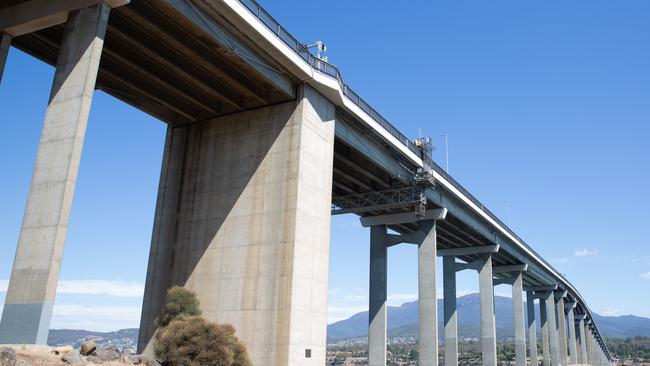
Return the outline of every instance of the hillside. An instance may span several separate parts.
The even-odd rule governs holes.
[[[650,319],[631,315],[615,317],[608,317],[595,314],[596,321],[605,337],[619,338],[650,335]],[[389,336],[417,336],[418,304],[415,300],[397,307],[388,307],[388,330]],[[460,337],[478,337],[480,332],[480,307],[478,294],[472,294],[457,298],[459,333]],[[367,335],[368,312],[360,312],[350,318],[328,325],[328,340],[345,339]],[[512,300],[506,297],[495,296],[495,309],[497,325],[497,338],[502,339],[513,337]],[[442,336],[443,301],[439,299],[438,305],[439,331]],[[535,315],[539,319],[538,310]]]

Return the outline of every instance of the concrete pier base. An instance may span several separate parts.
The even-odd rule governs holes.
[[[486,366],[496,366],[497,362],[496,343],[496,329],[494,303],[493,276],[492,265],[492,258],[491,254],[486,254],[483,263],[479,270],[480,313],[480,326],[482,357],[482,364]]]
[[[57,287],[61,261],[88,118],[96,80],[110,8],[105,5],[96,5],[70,13],[68,18],[58,59],[48,107],[46,113],[13,267],[0,326],[0,343],[46,344],[53,305]],[[2,66],[6,56],[7,38],[3,35],[2,44]]]
[[[12,37],[8,34],[0,31],[0,83],[1,83],[4,70],[11,42]]]
[[[538,353],[537,352],[537,326],[535,316],[535,305],[534,301],[535,299],[533,291],[527,291],[527,323],[528,343],[530,362],[531,365],[536,366],[537,364]]]
[[[325,361],[329,248],[335,106],[309,86],[303,86],[297,100],[168,129],[154,224],[139,338],[139,351],[145,350],[155,330],[154,320],[161,314],[167,289],[177,284],[197,293],[204,317],[213,321],[232,324],[241,340],[246,344],[253,364],[269,366],[304,365],[323,365]]]
[[[513,318],[515,341],[515,348],[516,366],[526,366],[526,348],[524,312],[523,303],[523,292],[522,271],[514,273],[514,281],[512,287],[513,314]]]
[[[419,314],[419,366],[438,366],[438,318],[436,290],[436,224],[435,220],[420,221],[418,230],[424,234],[424,240],[418,245],[418,292]]]
[[[369,293],[369,305],[368,354],[369,366],[382,366],[386,365],[387,312],[386,304],[387,298],[387,248],[385,240],[387,230],[385,225],[379,225],[371,227]]]
[[[587,364],[587,353],[586,346],[585,331],[584,316],[582,316],[576,326],[577,327],[577,331],[579,343],[579,364]]]
[[[445,366],[458,366],[458,340],[457,317],[456,271],[455,264],[456,261],[454,256],[445,256],[443,259],[443,266],[444,318],[444,354]]]

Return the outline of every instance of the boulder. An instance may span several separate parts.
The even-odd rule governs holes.
[[[92,356],[93,359],[101,361],[113,361],[121,359],[121,352],[117,348],[113,346],[108,346],[110,347],[96,349]]]
[[[72,354],[68,354],[63,356],[61,359],[64,363],[69,364],[80,364],[84,362],[84,361],[81,356],[73,353]]]
[[[17,361],[15,350],[12,348],[7,347],[4,347],[0,348],[0,366],[15,366]]]
[[[129,362],[137,365],[152,366],[160,366],[161,364],[153,358],[151,357],[140,355],[131,355],[127,357]]]
[[[61,346],[57,347],[54,347],[52,351],[55,355],[60,355],[62,356],[67,354],[74,353],[74,348],[71,346]]]
[[[82,355],[87,356],[92,354],[96,349],[96,344],[94,340],[87,340],[81,345],[79,353]]]

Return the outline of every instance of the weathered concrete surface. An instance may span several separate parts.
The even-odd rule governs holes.
[[[387,230],[385,225],[375,225],[371,229],[369,281],[369,327],[368,331],[369,363],[370,366],[382,366],[386,365],[387,311],[387,257],[386,234]]]
[[[70,13],[57,64],[49,103],[45,117],[13,268],[0,327],[0,343],[46,343],[53,303],[56,291],[61,261],[82,149],[109,12],[108,5],[98,5]]]
[[[438,318],[436,290],[436,225],[434,220],[427,220],[419,223],[418,231],[423,232],[425,236],[423,241],[418,247],[418,291],[419,313],[419,366],[438,366]]]
[[[458,341],[457,318],[457,305],[456,282],[456,260],[454,256],[445,256],[443,259],[443,288],[444,296],[443,300],[444,304],[444,340],[445,366],[458,366]]]
[[[512,287],[513,315],[515,339],[515,346],[516,366],[526,366],[526,348],[524,312],[523,303],[523,291],[522,272],[514,272],[514,281]]]
[[[0,84],[2,79],[2,78],[6,61],[11,43],[12,37],[8,34],[0,31]]]
[[[139,349],[144,350],[155,330],[154,321],[162,309],[166,290],[174,284],[197,291],[204,317],[214,321],[232,324],[247,347],[254,365],[324,365],[325,359],[330,219],[335,107],[310,87],[305,86],[297,101],[258,109],[174,128],[168,130],[151,247],[139,341]]]
[[[535,305],[534,301],[535,299],[533,291],[527,291],[527,320],[528,340],[529,356],[531,361],[531,365],[536,365],[538,356],[537,351],[537,328],[535,316]]]
[[[482,364],[486,366],[496,366],[497,362],[496,345],[496,328],[494,302],[493,277],[492,268],[492,258],[491,254],[486,254],[479,272],[480,312],[480,328],[482,356]]]

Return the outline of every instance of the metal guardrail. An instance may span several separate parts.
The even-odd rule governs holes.
[[[344,95],[383,127],[387,131],[416,155],[421,156],[420,151],[415,144],[357,94],[350,86],[344,83],[338,68],[331,64],[318,58],[314,55],[273,18],[270,14],[259,5],[256,0],[237,0],[243,5],[283,42],[314,69],[336,79],[339,83]],[[424,156],[425,163],[430,166],[453,185],[486,214],[539,258],[544,264],[551,268],[553,267],[527,244],[493,213],[429,157]],[[560,273],[559,275],[564,281],[569,283]]]
[[[320,59],[314,55],[273,18],[268,12],[259,5],[256,0],[237,0],[254,15],[271,31],[300,57],[305,61],[315,70],[336,79],[339,83],[344,95],[383,127],[387,131],[416,155],[421,156],[420,151],[415,144],[357,94],[350,86],[344,83],[339,70],[336,66]],[[550,264],[504,223],[443,169],[429,157],[425,155],[424,163],[430,166],[478,207],[489,217],[496,222],[530,251],[536,255],[547,267],[553,268]],[[557,274],[564,282],[569,283],[562,274]]]

